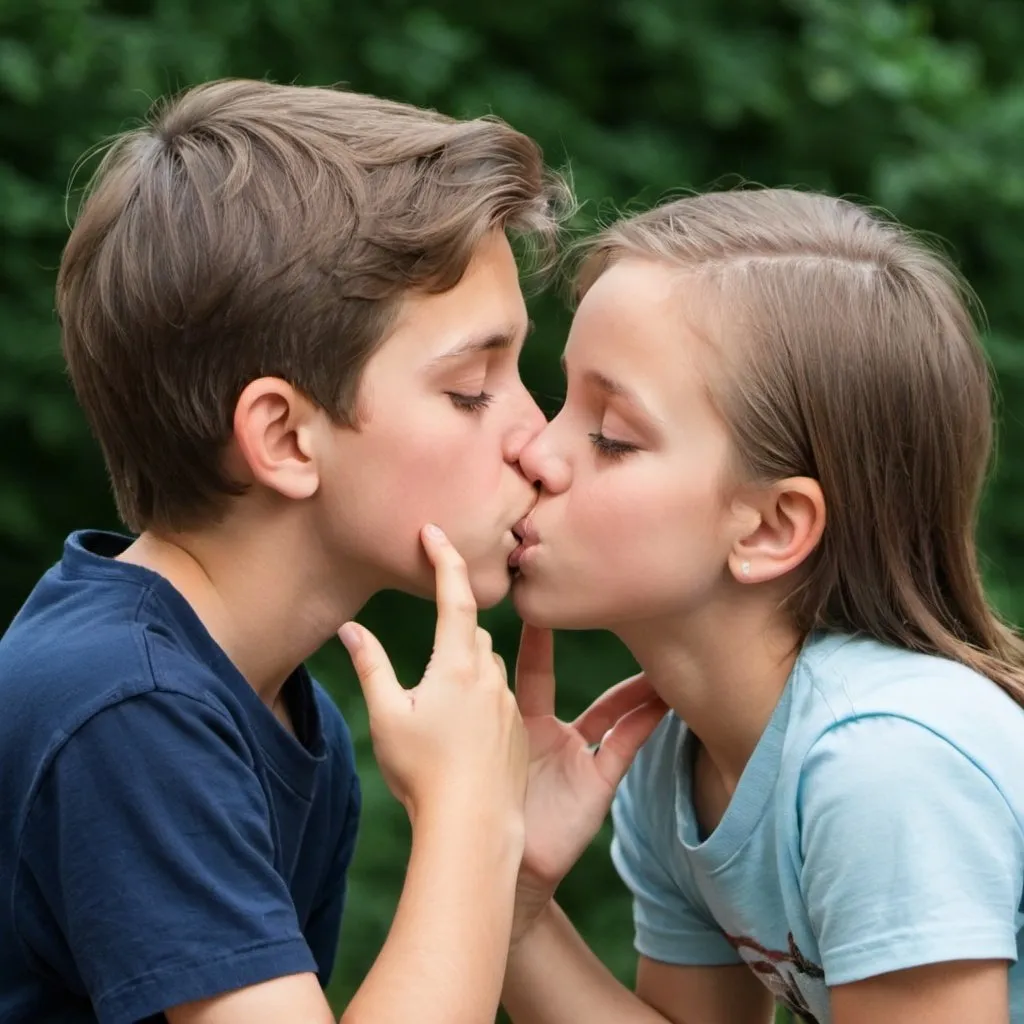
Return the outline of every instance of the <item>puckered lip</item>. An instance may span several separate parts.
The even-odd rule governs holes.
[[[518,521],[512,528],[512,532],[523,548],[528,547],[539,542],[539,537],[531,520],[533,509],[532,509]]]

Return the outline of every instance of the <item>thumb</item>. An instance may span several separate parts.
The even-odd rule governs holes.
[[[522,631],[515,672],[515,693],[521,714],[525,717],[555,715],[554,643],[552,631],[524,624]]]
[[[357,675],[368,709],[371,714],[394,699],[396,691],[402,691],[387,654],[378,640],[370,631],[354,622],[347,622],[338,630],[338,636],[348,652]]]
[[[595,766],[602,777],[612,788],[616,788],[623,778],[640,748],[651,735],[668,710],[664,702],[659,698],[655,697],[624,715],[603,738],[594,758]]]

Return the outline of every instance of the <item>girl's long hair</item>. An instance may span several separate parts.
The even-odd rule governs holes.
[[[953,659],[988,677],[1024,706],[1024,643],[988,605],[980,578],[975,537],[979,503],[993,445],[992,375],[971,314],[971,293],[947,259],[906,229],[852,202],[793,190],[765,189],[712,193],[680,199],[611,225],[587,245],[577,278],[581,295],[611,262],[628,257],[658,260],[680,268],[705,285],[716,320],[701,332],[715,348],[712,394],[731,429],[746,473],[765,482],[800,475],[817,479],[825,495],[828,522],[823,536],[787,606],[803,631],[822,629],[869,635],[885,643]]]

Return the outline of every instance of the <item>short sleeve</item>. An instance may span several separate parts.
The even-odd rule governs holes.
[[[47,962],[59,964],[65,951],[80,976],[101,1024],[127,1024],[180,1004],[289,974],[317,971],[315,961],[301,932],[289,890],[276,867],[267,802],[248,747],[227,714],[192,697],[152,691],[101,711],[66,740],[42,779],[26,822],[19,866],[25,894],[34,894],[46,913],[35,913],[28,895],[19,909],[18,926],[27,947]]]
[[[898,717],[877,716],[835,726],[815,744],[804,763],[799,802],[803,862],[801,884],[812,928],[816,933],[827,985],[842,984],[905,968],[962,959],[1015,960],[1018,913],[1024,879],[1024,842],[1015,816],[995,783],[967,756],[946,739],[918,723]]]
[[[662,785],[648,777],[651,767],[648,757],[658,749],[644,751],[618,788],[612,807],[614,831],[611,853],[616,870],[632,894],[636,950],[641,955],[660,962],[679,965],[723,965],[740,963],[741,959],[707,912],[690,898],[668,865],[683,851],[670,848],[676,834],[670,820],[668,829],[658,830],[644,810],[672,812],[674,758],[666,758],[664,766],[656,767],[656,776],[663,776]]]

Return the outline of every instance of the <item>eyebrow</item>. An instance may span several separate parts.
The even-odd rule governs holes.
[[[505,350],[515,347],[520,338],[520,328],[509,325],[501,330],[481,336],[467,338],[450,350],[436,357],[429,362],[431,366],[448,362],[472,354],[490,351]],[[524,339],[532,332],[534,325],[533,320],[528,320],[525,332],[523,334]]]
[[[595,370],[589,370],[583,373],[584,382],[600,391],[607,396],[621,399],[654,423],[662,422],[640,398],[638,394],[623,384]],[[564,354],[561,360],[563,371],[568,375]]]

